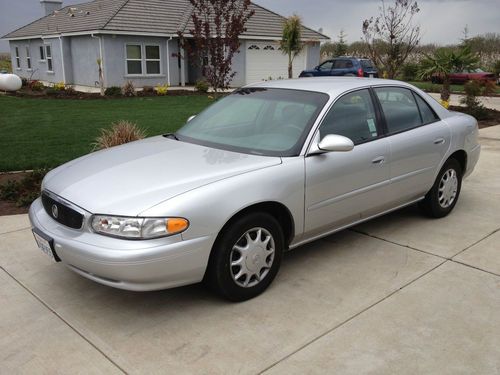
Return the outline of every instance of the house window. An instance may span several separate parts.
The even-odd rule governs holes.
[[[264,50],[275,50],[275,48],[273,46],[269,45],[265,47],[264,46]]]
[[[51,47],[50,45],[46,45],[45,48],[47,64],[47,70],[50,72],[54,71],[53,70],[53,63],[51,51]]]
[[[127,53],[127,74],[142,74],[142,56],[141,45],[127,45],[126,49]]]
[[[127,75],[156,75],[161,74],[161,64],[160,47],[156,45],[126,44],[126,55]]]
[[[39,49],[40,57],[40,61],[45,61],[45,51],[44,46],[40,46]]]
[[[247,49],[252,50],[260,50],[260,48],[256,45],[252,45]]]
[[[17,47],[15,47],[15,53],[16,65],[17,69],[20,69],[21,68],[20,59],[19,48]]]
[[[31,61],[30,52],[29,46],[26,46],[26,55],[27,67],[29,70],[32,69]]]
[[[159,46],[147,45],[145,46],[146,54],[146,74],[160,74],[161,70],[160,69],[160,50]]]

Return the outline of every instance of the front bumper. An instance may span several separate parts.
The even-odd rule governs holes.
[[[203,279],[208,262],[211,249],[215,240],[215,235],[188,240],[183,240],[181,235],[152,240],[131,241],[102,236],[91,231],[85,222],[82,230],[75,230],[64,226],[54,221],[46,212],[39,198],[30,206],[29,217],[32,227],[36,228],[53,239],[55,251],[62,262],[72,270],[85,277],[102,284],[122,289],[136,291],[148,291],[165,289],[199,282]]]

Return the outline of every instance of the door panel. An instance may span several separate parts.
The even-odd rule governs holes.
[[[306,157],[306,162],[305,235],[311,237],[331,228],[341,227],[360,219],[362,211],[382,211],[386,206],[389,199],[388,189],[390,172],[389,167],[389,141],[385,139],[380,139],[356,146],[351,152],[335,152]]]
[[[448,150],[450,145],[451,133],[447,124],[441,121],[427,125],[389,137],[391,152],[391,186],[392,196],[402,201],[419,198],[426,194],[432,186],[439,167]]]

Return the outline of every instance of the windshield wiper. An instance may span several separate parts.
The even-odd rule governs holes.
[[[176,135],[175,133],[166,133],[168,134],[164,134],[163,137],[173,139],[177,141],[179,141],[179,139]]]

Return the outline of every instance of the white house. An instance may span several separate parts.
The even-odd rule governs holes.
[[[41,0],[45,16],[4,36],[9,41],[14,72],[20,76],[53,83],[60,82],[82,86],[96,87],[99,79],[97,59],[102,61],[105,86],[121,86],[127,81],[132,81],[136,87],[151,86],[167,83],[172,86],[182,86],[193,83],[200,78],[200,72],[179,47],[178,30],[188,30],[193,8],[188,0],[97,0],[72,6],[62,7],[62,0]],[[269,78],[287,77],[287,58],[279,48],[284,17],[253,3],[250,8],[256,11],[247,24],[247,30],[241,37],[241,49],[233,61],[233,70],[237,73],[232,83],[234,87]],[[306,47],[294,62],[294,74],[298,75],[304,69],[318,65],[320,56],[320,42],[329,38],[311,29],[303,27],[302,34]]]

